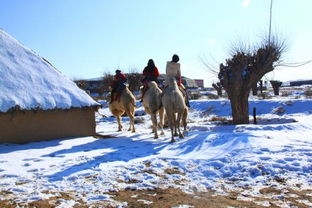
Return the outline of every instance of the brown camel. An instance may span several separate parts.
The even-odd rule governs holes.
[[[184,100],[182,92],[179,89],[175,78],[170,78],[168,87],[164,90],[162,98],[162,103],[165,109],[171,131],[171,142],[175,142],[174,136],[179,136],[180,138],[184,138],[184,137],[180,130],[180,123],[182,118],[183,120],[184,129],[186,130],[186,122],[188,110]],[[178,130],[179,134],[177,132]]]
[[[154,137],[155,139],[158,138],[158,134],[157,129],[158,125],[157,124],[157,112],[159,115],[159,126],[161,130],[161,135],[164,135],[163,129],[164,117],[164,109],[162,106],[161,98],[162,90],[160,89],[155,81],[152,81],[148,83],[148,88],[144,95],[143,100],[143,106],[145,110],[145,112],[151,115],[151,120],[152,120]]]
[[[116,99],[109,104],[109,108],[112,113],[116,118],[118,123],[118,131],[122,131],[121,116],[125,113],[126,113],[130,120],[130,126],[128,130],[129,131],[135,132],[134,121],[134,114],[136,106],[135,103],[135,98],[131,91],[127,88],[121,91],[120,98]]]

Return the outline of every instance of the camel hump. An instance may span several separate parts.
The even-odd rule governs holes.
[[[122,93],[124,93],[124,97],[125,96],[128,103],[129,103],[134,107],[136,107],[136,100],[132,92],[127,88],[125,88]]]
[[[154,88],[158,87],[157,83],[155,81],[151,81],[148,83],[148,87],[153,88]]]

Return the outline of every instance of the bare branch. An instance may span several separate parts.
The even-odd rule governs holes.
[[[276,64],[275,67],[281,67],[279,66],[288,67],[299,67],[310,64],[311,62],[312,64],[312,59],[307,61],[302,62],[292,63],[284,63]]]

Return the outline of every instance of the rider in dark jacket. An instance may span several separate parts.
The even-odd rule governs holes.
[[[114,79],[112,83],[109,85],[112,87],[111,96],[111,101],[112,103],[115,99],[116,100],[115,94],[116,92],[120,93],[122,90],[126,88],[126,85],[127,79],[124,73],[120,72],[122,71],[118,69],[118,70],[115,71],[115,74]]]
[[[142,99],[148,87],[148,82],[153,81],[155,81],[158,85],[159,83],[158,78],[160,74],[159,73],[158,68],[156,67],[154,62],[153,59],[149,59],[147,66],[145,67],[143,71],[143,75],[144,77],[142,81],[143,85],[142,94]]]

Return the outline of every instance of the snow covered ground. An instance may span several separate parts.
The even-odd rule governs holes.
[[[240,191],[239,200],[250,200],[250,197],[263,196],[263,188],[272,187],[279,189],[312,190],[312,99],[293,99],[281,98],[266,100],[250,99],[250,109],[257,107],[258,124],[240,125],[234,125],[224,124],[220,118],[229,119],[231,114],[230,104],[228,100],[205,100],[191,101],[191,109],[189,115],[188,131],[184,139],[177,139],[177,143],[170,143],[170,132],[166,128],[165,135],[156,140],[151,133],[151,122],[148,115],[143,115],[143,109],[138,102],[136,133],[128,132],[129,122],[128,118],[123,118],[124,131],[117,132],[116,118],[112,118],[105,101],[97,116],[97,132],[114,137],[106,139],[90,137],[62,139],[24,144],[0,144],[0,200],[9,200],[21,203],[50,198],[62,192],[74,193],[75,197],[90,205],[98,201],[110,201],[120,206],[126,206],[126,202],[115,202],[107,192],[123,190],[141,190],[159,188],[178,188],[188,193],[214,190],[216,194],[225,195],[232,191]],[[58,202],[58,207],[73,207],[78,201],[64,199]],[[312,207],[312,196],[309,192],[310,200],[300,200],[303,206]],[[292,207],[283,200],[283,196],[279,196],[280,203],[275,205],[281,207]],[[266,201],[260,201],[256,204],[266,207],[271,205]],[[268,197],[277,197],[273,195]]]

